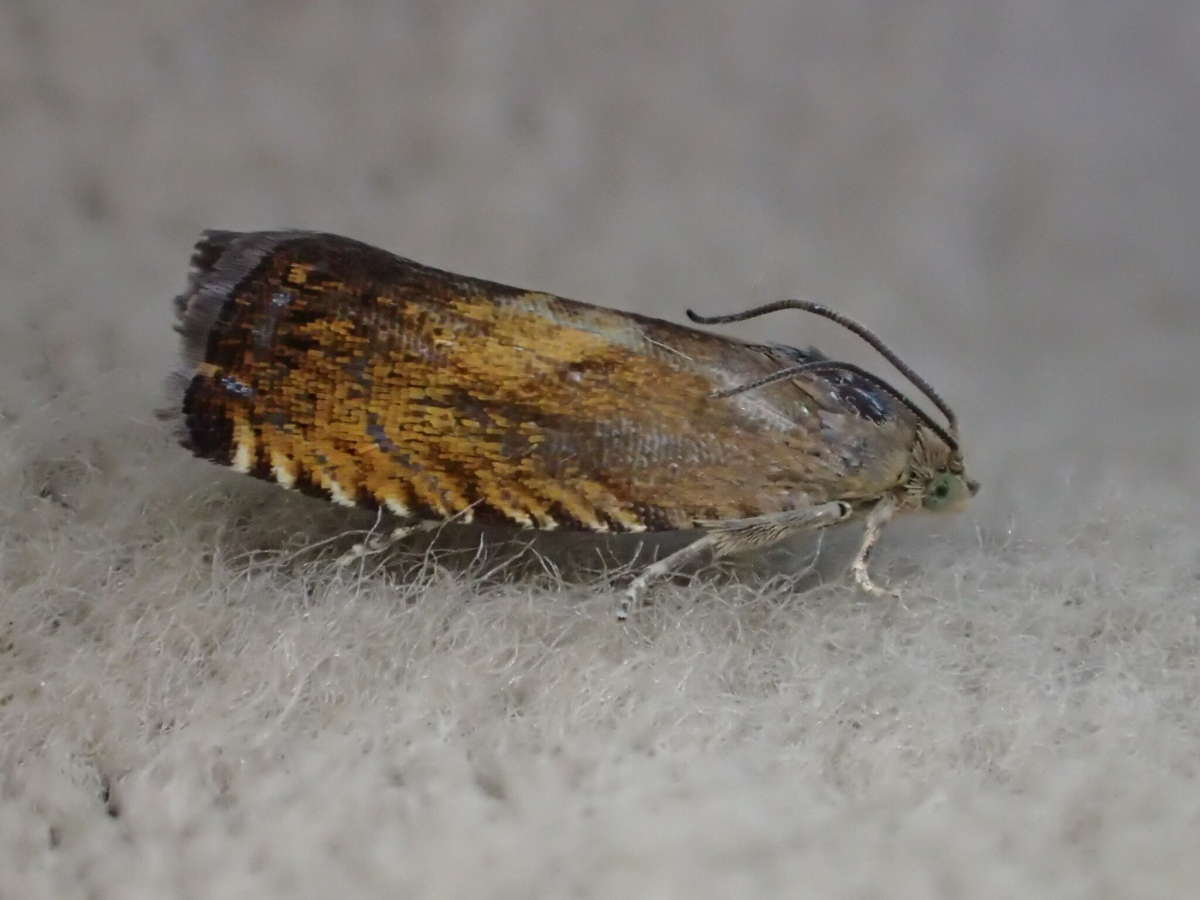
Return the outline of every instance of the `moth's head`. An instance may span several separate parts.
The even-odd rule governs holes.
[[[980,483],[966,476],[962,454],[959,448],[950,445],[937,433],[923,426],[918,428],[909,474],[905,487],[906,506],[938,512],[956,511],[979,491]]]

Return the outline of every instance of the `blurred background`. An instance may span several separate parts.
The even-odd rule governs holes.
[[[1187,897],[1200,879],[1196,777],[1200,643],[1195,498],[1200,487],[1200,3],[1079,0],[595,0],[411,0],[0,0],[0,893],[14,897],[175,896],[480,896],[572,896],[821,897]],[[502,565],[458,579],[432,556],[411,555],[420,572],[360,577],[327,564],[354,516],[190,459],[153,415],[179,353],[172,308],[200,230],[284,227],[334,230],[445,269],[682,321],[685,308],[724,313],[792,295],[823,300],[874,327],[959,410],[969,471],[984,487],[966,514],[890,530],[875,566],[910,590],[910,607],[857,598],[834,566],[825,588],[800,594],[794,581],[703,578],[663,588],[628,629],[614,628],[609,584],[512,578]],[[819,347],[887,374],[887,365],[829,323],[794,313],[730,327],[730,334]]]
[[[1184,0],[1139,4],[1061,0],[844,2],[623,0],[571,5],[537,0],[372,2],[3,0],[0,4],[0,375],[0,415],[6,424],[58,416],[68,425],[53,439],[116,439],[148,416],[177,352],[169,301],[184,283],[191,244],[201,229],[290,227],[335,230],[443,268],[680,320],[685,306],[722,313],[790,295],[821,299],[869,323],[958,407],[972,471],[986,483],[980,509],[1002,508],[1020,487],[1073,504],[1079,492],[1116,481],[1172,490],[1200,485],[1198,235],[1200,231],[1200,6]],[[742,325],[734,333],[822,347],[884,371],[887,367],[828,325],[796,315]]]

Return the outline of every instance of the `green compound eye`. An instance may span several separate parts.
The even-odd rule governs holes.
[[[960,475],[944,472],[937,475],[929,481],[926,487],[923,505],[926,509],[933,510],[943,509],[957,505],[969,497],[970,491],[964,478]]]

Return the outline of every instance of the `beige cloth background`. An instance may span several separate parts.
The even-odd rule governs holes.
[[[0,897],[583,897],[1183,897],[1198,883],[1198,589],[1200,181],[1200,11],[1189,3],[697,2],[111,2],[5,0],[0,8]],[[849,535],[824,543],[818,587],[801,575],[813,543],[664,588],[630,629],[610,621],[614,592],[601,577],[528,562],[497,572],[509,551],[421,556],[422,546],[358,577],[330,570],[329,556],[371,523],[201,464],[174,448],[152,415],[177,352],[170,307],[201,227],[337,230],[441,267],[670,318],[799,295],[823,299],[872,324],[957,406],[979,498],[957,519],[915,519],[889,534],[878,567],[907,591],[907,607],[866,602],[839,579]],[[739,326],[736,334],[811,343],[886,372],[886,366],[829,326],[797,316]],[[581,556],[632,550],[588,542]]]

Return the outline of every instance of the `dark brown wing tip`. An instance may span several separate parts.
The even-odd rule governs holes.
[[[258,232],[244,233],[208,229],[194,247],[187,288],[174,300],[178,322],[176,329],[183,337],[184,364],[192,369],[204,360],[210,333],[225,304],[234,294],[239,284],[258,267],[286,236],[303,234],[295,232]]]
[[[170,377],[166,386],[168,405],[157,413],[160,418],[174,420],[182,417],[184,396],[198,367],[205,359],[211,334],[226,304],[236,293],[238,286],[286,240],[306,236],[310,232],[296,231],[242,232],[223,230],[205,230],[193,250],[190,273],[185,291],[174,298],[177,319],[176,330],[182,337],[182,364]]]

